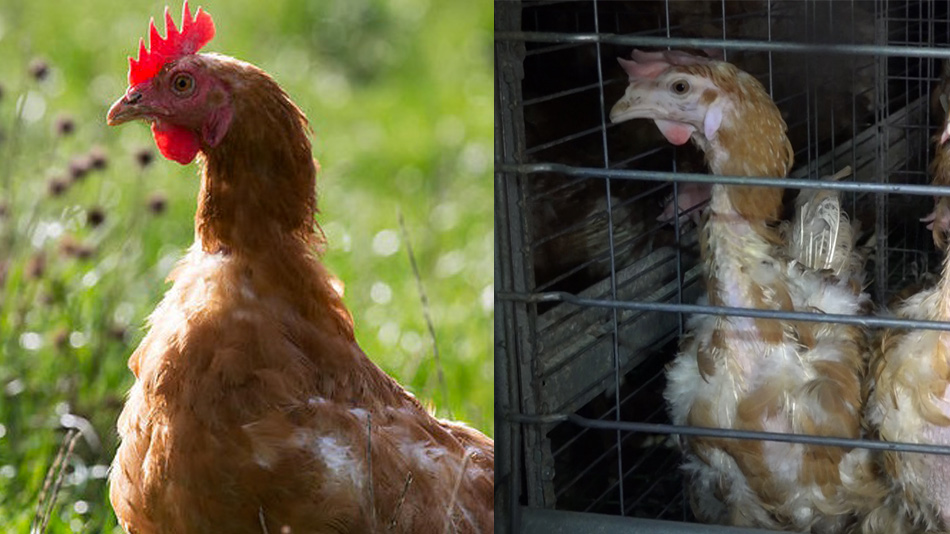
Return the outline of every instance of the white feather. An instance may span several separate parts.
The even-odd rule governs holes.
[[[796,213],[786,234],[789,255],[810,269],[831,271],[840,278],[849,278],[853,273],[854,262],[852,256],[854,250],[856,235],[846,213],[841,209],[839,195],[834,191],[818,190],[803,190],[796,202]],[[851,174],[851,167],[846,167],[834,175],[823,179],[834,181]]]

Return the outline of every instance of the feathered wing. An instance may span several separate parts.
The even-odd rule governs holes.
[[[847,213],[841,206],[840,196],[837,191],[820,189],[807,189],[801,191],[796,200],[795,213],[790,223],[784,226],[784,234],[788,256],[810,269],[818,271],[830,271],[841,280],[855,280],[858,291],[863,287],[863,268],[867,258],[867,252],[856,247],[860,233],[859,223],[851,221]],[[838,181],[851,173],[850,165],[832,176],[822,178],[828,181]]]

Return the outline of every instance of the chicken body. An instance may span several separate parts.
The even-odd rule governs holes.
[[[260,532],[263,523],[274,533],[289,525],[293,532],[385,532],[391,522],[399,532],[442,532],[448,520],[461,532],[483,532],[491,529],[491,442],[469,429],[433,420],[420,405],[369,361],[350,337],[343,314],[304,308],[270,293],[270,286],[286,283],[267,275],[275,266],[251,258],[204,251],[196,244],[173,274],[176,282],[152,316],[152,328],[129,362],[137,378],[119,422],[120,445],[112,475],[112,499],[120,520],[129,532]],[[468,503],[486,498],[477,511]],[[458,505],[448,512],[453,493]],[[277,257],[273,261],[294,261],[289,256]]]
[[[941,331],[913,331],[888,332],[880,339],[871,369],[872,381],[866,410],[868,422],[882,440],[950,445],[950,334]],[[882,466],[891,487],[885,505],[868,516],[864,522],[864,533],[950,532],[950,465],[944,456],[897,452],[884,452]],[[902,302],[894,312],[900,318],[947,321],[950,317],[950,266],[945,261],[942,277],[936,286],[918,293]]]
[[[881,440],[890,441],[950,445],[950,332],[930,330],[885,331],[876,344],[872,362],[866,416],[868,424]],[[889,492],[885,505],[866,518],[863,526],[866,533],[950,532],[950,461],[944,456],[889,451],[882,453],[882,469],[889,482]],[[941,277],[933,287],[924,289],[900,302],[894,311],[897,317],[921,320],[950,321],[950,264],[947,257],[944,261]],[[950,147],[944,146],[950,137],[950,119],[947,119],[942,134],[935,137],[937,148],[931,171],[935,185],[950,184]],[[941,249],[946,247],[946,234],[950,227],[950,209],[947,198],[937,198],[935,210],[927,220],[931,221],[935,241]]]
[[[112,468],[110,496],[121,526],[130,534],[253,533],[491,532],[493,528],[493,442],[465,425],[436,420],[406,391],[365,356],[354,339],[352,321],[318,257],[323,235],[314,226],[316,173],[305,116],[269,76],[252,65],[220,55],[191,53],[171,59],[152,79],[133,85],[109,112],[110,125],[141,118],[151,121],[157,142],[188,147],[193,138],[203,155],[202,183],[196,220],[196,242],[170,277],[175,282],[149,320],[151,328],[128,362],[136,378],[118,425],[121,442]],[[183,76],[192,80],[191,93],[177,92]]]
[[[861,434],[861,380],[863,375],[865,335],[854,326],[698,314],[690,319],[675,360],[668,369],[665,395],[674,424],[856,438]],[[882,488],[875,482],[868,451],[764,441],[688,438],[685,465],[692,508],[699,520],[722,524],[820,532],[840,532],[879,501]],[[847,314],[861,314],[870,300],[861,291],[860,265],[835,259],[835,255],[851,256],[853,242],[846,217],[840,214],[832,226],[843,240],[819,261],[799,253],[810,246],[790,246],[791,235],[783,235],[773,226],[781,207],[781,189],[714,185],[700,236],[709,304],[734,307]],[[713,174],[784,178],[794,158],[781,115],[758,81],[727,63],[675,53],[633,53],[634,61],[620,60],[631,79],[626,95],[611,110],[612,121],[652,118],[670,142],[681,145],[690,139],[703,150]],[[836,273],[822,269],[835,265]]]

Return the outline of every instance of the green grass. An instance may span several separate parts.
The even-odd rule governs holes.
[[[124,92],[127,60],[152,17],[161,18],[162,2],[88,0],[70,2],[0,0],[0,273],[0,469],[0,523],[7,532],[27,532],[45,476],[64,437],[64,425],[87,419],[100,443],[78,439],[47,532],[119,532],[108,501],[104,470],[116,449],[115,420],[132,378],[125,361],[144,333],[144,319],[167,289],[163,279],[193,238],[192,220],[198,183],[196,165],[182,166],[159,157],[142,169],[134,154],[154,145],[143,123],[109,130],[103,123],[109,104]],[[491,182],[490,178],[492,5],[488,2],[443,2],[432,0],[336,0],[275,2],[195,0],[215,17],[218,37],[206,48],[247,60],[270,72],[308,114],[314,129],[314,152],[323,167],[318,179],[321,211],[318,219],[330,239],[325,261],[345,285],[345,299],[355,318],[359,343],[370,357],[443,416],[463,420],[493,435],[492,296]],[[443,401],[422,306],[398,215],[402,214],[429,303],[448,391],[448,406]],[[96,146],[106,157],[106,167],[71,180],[69,170]],[[31,78],[30,63],[39,57],[50,65],[45,80]],[[72,135],[57,134],[56,123],[69,116],[76,126]],[[154,197],[166,200],[162,214],[147,209]],[[105,216],[101,225],[90,225],[89,213],[98,211]],[[67,185],[60,195],[50,194],[51,183]],[[171,7],[178,21],[180,4]]]

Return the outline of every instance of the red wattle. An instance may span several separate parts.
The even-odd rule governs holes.
[[[157,147],[163,156],[184,165],[194,160],[200,148],[199,138],[195,132],[179,126],[153,122],[151,128]]]

